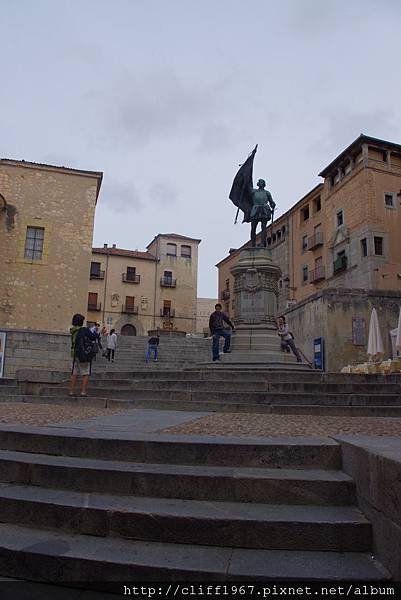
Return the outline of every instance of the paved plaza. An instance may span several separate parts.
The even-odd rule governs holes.
[[[140,409],[124,410],[120,408],[102,409],[81,406],[19,403],[0,403],[0,424],[18,424],[36,426],[61,425],[76,428],[101,431],[108,430],[141,433],[159,433],[173,435],[197,436],[286,437],[297,436],[320,437],[342,435],[393,436],[401,435],[401,419],[381,417],[353,417],[306,415],[285,415],[220,413]]]

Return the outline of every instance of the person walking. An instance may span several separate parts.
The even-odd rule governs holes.
[[[115,352],[115,351],[117,347],[117,334],[115,333],[115,329],[111,329],[109,334],[108,334],[106,343],[107,347],[107,350],[106,357],[109,361],[114,362]]]
[[[147,364],[150,359],[152,354],[153,354],[153,358],[154,362],[158,362],[158,351],[159,339],[159,335],[154,335],[156,336],[151,336],[148,341],[148,347],[145,360]]]
[[[277,320],[277,332],[280,337],[281,341],[281,349],[285,352],[289,352],[289,347],[292,350],[297,360],[300,364],[302,361],[300,354],[295,344],[293,334],[290,332],[284,316],[279,316]]]
[[[95,323],[90,329],[91,332],[96,335],[96,344],[94,344],[94,350],[95,352],[94,359],[92,360],[96,361],[97,353],[101,350],[102,350],[101,336],[100,329],[100,325],[99,323]]]
[[[213,361],[219,361],[219,342],[221,335],[225,341],[223,351],[225,353],[230,353],[231,334],[235,331],[234,325],[222,311],[222,305],[218,302],[215,306],[215,311],[210,315],[209,322],[209,328],[213,337],[212,350],[212,357]],[[231,331],[224,328],[224,323],[227,323],[231,327]]]
[[[83,326],[85,318],[82,314],[74,314],[72,321],[72,327],[70,328],[71,340],[71,346],[72,366],[69,390],[69,396],[75,396],[75,386],[79,375],[82,375],[82,383],[80,395],[83,397],[87,396],[87,389],[89,378],[91,371],[91,364],[94,355],[93,350],[93,345],[97,339],[96,334],[92,333],[89,328]]]

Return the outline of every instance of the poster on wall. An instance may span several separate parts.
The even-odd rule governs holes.
[[[3,377],[4,369],[5,349],[6,341],[6,333],[4,332],[0,332],[0,378],[2,378]]]

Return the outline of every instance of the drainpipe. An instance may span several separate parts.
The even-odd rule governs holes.
[[[104,290],[103,305],[103,309],[102,313],[103,325],[104,327],[106,325],[105,320],[106,297],[107,287],[108,267],[109,258],[109,255],[107,252],[106,257],[106,261],[105,280]]]

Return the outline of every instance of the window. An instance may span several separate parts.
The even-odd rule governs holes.
[[[375,255],[383,255],[383,238],[381,237],[375,236],[374,239],[374,249]]]
[[[302,281],[304,282],[308,281],[308,266],[304,266],[302,269]]]
[[[127,267],[126,275],[126,279],[130,281],[135,281],[136,275],[136,267]]]
[[[301,245],[302,251],[303,251],[307,250],[308,244],[308,238],[307,234],[306,234],[302,236],[302,247]]]
[[[181,257],[190,258],[191,258],[191,246],[186,245],[182,245],[181,248]]]
[[[176,244],[172,243],[167,243],[167,255],[172,256],[177,256],[177,248]]]
[[[170,271],[164,271],[164,278],[166,283],[172,283],[172,277],[173,273]]]
[[[44,232],[44,228],[38,227],[31,227],[27,227],[25,244],[24,257],[33,260],[41,260],[43,252]]]
[[[163,305],[163,316],[167,317],[171,316],[171,301],[169,300],[164,300]]]
[[[362,257],[366,257],[367,255],[367,239],[365,238],[363,239],[361,239],[361,251]]]
[[[92,311],[100,310],[100,308],[98,305],[98,295],[97,293],[89,292],[88,295],[88,310],[94,310]]]
[[[314,211],[315,213],[320,211],[321,209],[321,197],[319,196],[315,198],[313,202],[314,202]]]
[[[394,208],[394,195],[391,193],[385,193],[384,196],[385,202],[385,206],[388,208]]]
[[[101,263],[97,262],[91,262],[90,275],[93,277],[99,277],[100,275],[101,267]]]
[[[230,280],[228,279],[226,279],[225,284],[225,289],[228,290],[230,289]]]
[[[135,301],[135,297],[127,296],[126,295],[125,304],[126,308],[129,310],[133,310],[134,308]]]
[[[305,221],[309,219],[309,205],[308,205],[301,209],[301,221]]]
[[[337,210],[336,217],[336,226],[339,227],[343,225],[344,223],[344,218],[343,211],[342,209],[338,211]]]

